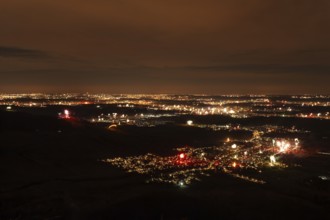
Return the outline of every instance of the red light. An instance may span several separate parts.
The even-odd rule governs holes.
[[[184,159],[185,158],[185,154],[183,153],[182,152],[179,156],[180,159]]]

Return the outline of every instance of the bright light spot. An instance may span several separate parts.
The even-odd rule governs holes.
[[[7,106],[6,109],[7,110],[12,110],[12,107],[11,106]]]
[[[230,142],[231,141],[230,138],[227,138],[226,142]]]
[[[235,114],[235,111],[234,110],[230,110],[229,113],[231,114]]]
[[[236,168],[237,167],[237,163],[235,162],[233,162],[232,165],[232,167]]]
[[[187,125],[191,126],[192,124],[193,126],[193,121],[192,120],[188,120],[187,123]]]
[[[319,176],[320,179],[324,180],[328,180],[329,178],[326,176]]]
[[[275,164],[276,163],[276,159],[274,155],[270,156],[270,162],[271,164]]]
[[[282,143],[280,141],[276,141],[276,145],[277,147],[281,147]]]
[[[67,110],[64,110],[64,117],[66,118],[70,118],[70,114],[69,110],[65,109]]]
[[[234,143],[231,147],[232,149],[236,149],[237,147],[236,143],[235,145]]]
[[[282,140],[283,141],[278,141],[277,140],[276,145],[279,149],[279,152],[284,153],[282,152],[286,152],[291,148],[291,144],[289,142]]]
[[[245,156],[248,154],[246,150],[244,153]]]
[[[185,158],[185,154],[184,153],[180,153],[179,156],[180,159],[184,159]]]
[[[185,185],[184,181],[180,181],[179,184],[180,187],[183,187]]]

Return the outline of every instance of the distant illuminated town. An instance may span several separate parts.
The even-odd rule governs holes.
[[[63,120],[81,120],[102,126],[110,132],[124,126],[144,127],[148,128],[167,125],[172,125],[190,128],[196,128],[212,132],[245,132],[249,135],[240,138],[230,137],[220,140],[218,146],[178,146],[172,155],[158,155],[150,153],[132,156],[100,158],[101,162],[117,167],[131,173],[138,173],[146,176],[146,182],[157,182],[174,184],[184,187],[214,173],[228,175],[258,184],[264,184],[268,181],[263,178],[263,172],[272,169],[284,169],[293,165],[285,159],[287,155],[296,156],[305,154],[302,143],[310,131],[300,126],[273,123],[280,118],[329,120],[330,96],[317,95],[285,96],[247,95],[242,96],[236,95],[211,96],[207,95],[119,95],[97,94],[0,94],[0,108],[8,112],[21,111],[36,112],[53,115]],[[260,118],[264,119],[263,123],[246,123]]]
[[[328,108],[330,105],[330,96],[319,95],[313,96],[306,95],[298,96],[277,96],[255,95],[246,96],[234,95],[211,96],[203,95],[149,95],[145,94],[135,95],[118,95],[96,94],[0,94],[0,106],[4,106],[8,110],[14,110],[14,108],[27,107],[67,106],[93,105],[96,108],[102,109],[106,106],[113,106],[119,109],[135,109],[141,112],[146,111],[148,114],[127,114],[119,112],[103,112],[99,115],[91,116],[90,120],[94,122],[107,122],[137,124],[141,123],[150,118],[155,118],[170,117],[178,115],[225,115],[236,118],[261,117],[289,117],[330,119]]]
[[[233,141],[229,138],[220,146],[196,148],[186,147],[176,149],[178,153],[173,156],[163,157],[151,154],[132,157],[121,157],[102,160],[105,162],[123,169],[129,172],[134,172],[150,176],[148,182],[157,182],[172,183],[183,187],[188,185],[193,181],[201,180],[201,176],[208,176],[212,173],[224,173],[232,176],[238,178],[255,183],[263,184],[267,182],[257,177],[261,176],[264,169],[273,167],[284,168],[288,166],[279,159],[288,154],[302,154],[298,137],[294,139],[271,139],[261,137],[258,132],[255,132],[253,138],[243,142]],[[249,175],[244,174],[247,170]]]

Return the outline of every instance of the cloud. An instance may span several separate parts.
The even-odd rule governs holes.
[[[6,47],[0,46],[0,57],[11,58],[48,58],[49,56],[46,52],[38,50],[29,49],[14,47]]]
[[[89,85],[101,91],[100,85],[115,87],[121,92],[132,88],[143,91],[150,88],[157,92],[159,87],[173,89],[172,85],[176,85],[179,91],[186,89],[201,91],[212,86],[220,91],[227,91],[229,85],[237,90],[244,88],[251,89],[262,86],[270,91],[282,89],[303,89],[308,87],[309,91],[329,91],[330,87],[326,84],[330,77],[330,29],[328,28],[330,20],[330,0],[292,0],[288,1],[268,0],[179,0],[138,0],[70,0],[66,1],[34,0],[27,1],[16,0],[14,1],[0,1],[1,27],[0,44],[0,85],[25,85],[29,84],[37,86],[55,85],[60,89],[65,83],[70,90],[72,84],[83,88]],[[299,82],[299,84],[287,85],[282,82]]]
[[[260,74],[284,74],[292,73],[307,74],[315,73],[316,74],[326,75],[330,74],[330,65],[294,65],[272,64],[266,64],[268,65],[260,64],[248,64],[244,65],[234,65],[212,66],[190,66],[179,68],[179,69],[188,71],[188,70],[192,71],[196,71],[201,72],[199,71],[218,72],[236,72]]]

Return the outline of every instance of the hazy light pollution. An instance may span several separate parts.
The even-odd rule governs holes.
[[[330,0],[291,0],[287,1],[269,0],[202,0],[169,0],[165,1],[155,0],[120,0],[68,0],[64,1],[40,0],[1,0],[0,5],[0,92],[98,92],[121,93],[211,93],[215,94],[242,93],[266,93],[270,94],[301,93],[329,93],[330,67]]]

